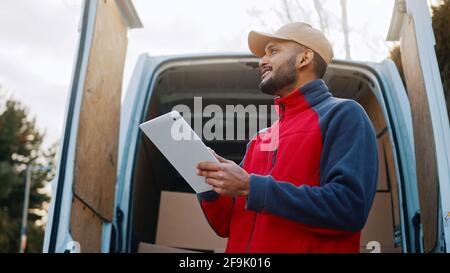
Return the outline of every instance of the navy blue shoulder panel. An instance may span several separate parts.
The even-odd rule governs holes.
[[[322,134],[322,154],[320,164],[320,182],[321,186],[331,183],[337,183],[345,187],[338,187],[331,185],[337,191],[342,191],[340,196],[346,196],[348,202],[353,203],[353,205],[362,206],[360,209],[355,208],[354,212],[358,212],[363,217],[358,217],[362,226],[365,222],[373,202],[376,191],[378,176],[378,153],[375,130],[367,114],[362,106],[354,100],[343,99],[330,96],[323,100],[317,101],[317,97],[309,99],[307,94],[305,97],[319,117],[319,123]]]
[[[376,136],[372,125],[363,108],[356,101],[334,98],[322,80],[315,80],[300,88],[300,90],[312,109],[317,113],[322,134],[322,149],[320,163],[320,187],[313,187],[306,185],[296,186],[288,181],[277,181],[273,177],[250,174],[250,188],[247,205],[247,209],[258,211],[264,210],[273,214],[310,225],[349,231],[360,231],[364,226],[375,195],[378,173],[378,161]]]

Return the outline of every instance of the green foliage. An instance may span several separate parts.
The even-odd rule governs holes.
[[[30,119],[26,109],[20,102],[0,96],[0,194],[0,252],[17,252],[19,248],[21,222],[24,198],[24,189],[27,164],[31,163],[35,166],[54,166],[57,145],[53,145],[46,151],[41,150],[41,146],[44,134],[38,131],[35,119]],[[54,174],[53,171],[41,170],[32,172],[27,232],[28,236],[27,252],[41,252],[44,230],[42,223],[42,214],[45,204],[49,202],[49,197],[43,189]]]
[[[433,29],[436,41],[435,49],[440,70],[441,77],[443,84],[444,91],[447,107],[448,112],[450,108],[450,0],[445,0],[443,4],[439,6],[433,7],[433,16],[432,21]]]

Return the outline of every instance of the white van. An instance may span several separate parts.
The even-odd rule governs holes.
[[[135,68],[124,102],[121,106],[121,90],[127,43],[128,29],[142,26],[131,1],[84,1],[78,50],[67,108],[64,135],[61,145],[44,243],[44,252],[112,252],[223,251],[226,240],[217,236],[206,223],[192,190],[139,129],[138,124],[172,110],[173,106],[180,104],[193,106],[195,97],[202,97],[203,104],[232,105],[272,105],[273,99],[258,90],[259,78],[258,59],[248,54],[221,53],[217,54],[155,57],[142,54]],[[403,84],[393,61],[385,60],[380,63],[371,63],[336,60],[329,67],[324,79],[336,97],[353,98],[365,108],[376,130],[378,141],[380,166],[377,193],[369,218],[362,233],[361,252],[450,252],[450,132],[446,106],[434,48],[434,39],[429,11],[425,1],[399,0],[395,2],[388,39],[401,42],[401,51],[407,89]],[[225,157],[239,162],[244,154],[246,140],[229,141],[205,140],[206,144]]]

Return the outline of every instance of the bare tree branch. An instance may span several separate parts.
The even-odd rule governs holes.
[[[296,6],[296,10],[297,8],[303,16],[303,20],[308,22],[312,22],[311,16],[311,12],[306,10],[302,5],[301,5],[299,0],[296,0],[292,2],[294,2]]]
[[[258,20],[259,25],[266,31],[273,31],[273,27],[269,27],[264,19],[263,12],[259,9],[253,7],[247,10],[247,14],[251,17],[252,17]]]
[[[344,36],[345,44],[345,53],[346,59],[351,59],[350,50],[349,37],[349,33],[347,15],[347,0],[340,0],[341,8],[342,20],[342,28]]]
[[[322,4],[320,0],[314,0],[314,3],[315,9],[319,18],[319,22],[321,30],[325,33],[327,34],[329,33],[328,24],[326,17],[326,15],[322,6]]]
[[[284,9],[286,16],[288,20],[288,22],[294,22],[290,9],[289,4],[287,0],[283,0],[283,5],[282,5]]]

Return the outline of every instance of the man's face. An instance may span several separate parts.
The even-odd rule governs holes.
[[[278,41],[273,41],[268,43],[265,49],[266,54],[260,59],[259,65],[262,71],[261,78],[261,82],[259,85],[260,90],[264,93],[272,95],[279,95],[279,91],[285,87],[295,83],[297,79],[296,58],[301,49],[298,45],[292,42]]]

